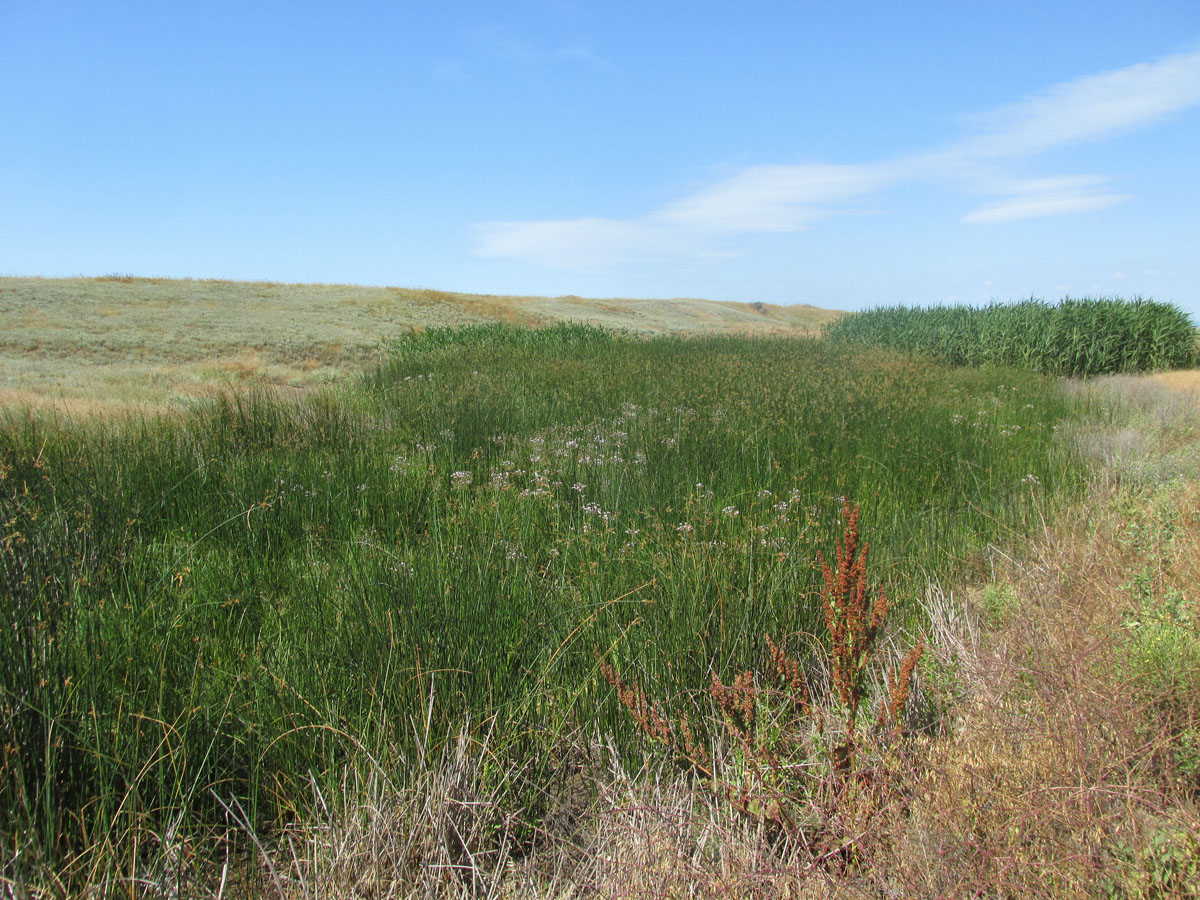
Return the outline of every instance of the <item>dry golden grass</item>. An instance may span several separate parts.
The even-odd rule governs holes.
[[[377,358],[384,340],[412,329],[497,321],[518,325],[536,325],[559,321],[581,321],[651,333],[803,334],[814,331],[839,313],[815,308],[678,299],[667,300],[552,298],[457,294],[431,290],[335,285],[128,278],[123,276],[91,279],[0,278],[0,405],[46,407],[81,415],[149,408],[160,411],[234,386],[266,386],[301,392],[350,377]]]
[[[1174,390],[1193,392],[1200,390],[1200,369],[1190,369],[1159,373],[1150,376],[1153,380]]]
[[[920,755],[913,802],[893,824],[891,847],[882,860],[890,881],[922,896],[1094,897],[1156,876],[1146,852],[1155,834],[1196,829],[1195,787],[1181,771],[1175,755],[1185,722],[1197,722],[1193,690],[1200,685],[1200,673],[1181,671],[1178,692],[1165,690],[1131,664],[1129,575],[1145,562],[1140,551],[1125,546],[1129,523],[1106,511],[1103,497],[1063,525],[1046,531],[1026,559],[1001,564],[1003,591],[1011,605],[1000,621],[986,627],[978,656],[967,664],[969,697],[951,734],[926,746]],[[1200,576],[1200,530],[1193,523],[1180,538],[1180,555],[1163,574],[1163,591]],[[1168,892],[1156,896],[1192,896]]]
[[[924,744],[914,758],[912,801],[892,822],[875,865],[877,879],[916,896],[1094,897],[1200,897],[1200,600],[1194,591],[1200,577],[1200,481],[1177,465],[1148,465],[1145,456],[1175,456],[1179,435],[1193,433],[1200,406],[1154,387],[1159,377],[1114,379],[1097,390],[1119,392],[1137,411],[1127,426],[1144,435],[1139,459],[1103,454],[1089,498],[1043,532],[1019,558],[997,557],[993,582],[969,592],[965,603],[938,598],[932,604],[933,648],[943,673],[952,673],[962,697],[954,724],[943,737]],[[1078,438],[1091,443],[1096,433],[1083,431]]]

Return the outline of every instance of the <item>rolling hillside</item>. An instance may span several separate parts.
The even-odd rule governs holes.
[[[667,300],[554,298],[460,294],[421,289],[208,280],[174,280],[115,276],[71,279],[0,278],[0,406],[50,405],[78,413],[129,407],[169,405],[211,393],[228,384],[263,385],[298,391],[341,379],[373,360],[387,337],[425,327],[496,321],[533,325],[575,320],[648,333],[804,334],[815,330],[839,313],[814,307],[672,299]]]

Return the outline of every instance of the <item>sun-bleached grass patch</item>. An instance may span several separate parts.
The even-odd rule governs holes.
[[[198,398],[249,387],[310,393],[334,383],[349,383],[380,359],[382,343],[405,333],[430,328],[492,322],[529,327],[571,320],[651,334],[809,334],[839,313],[807,306],[710,302],[706,300],[497,296],[390,287],[144,278],[122,275],[97,278],[0,278],[0,318],[5,322],[0,344],[0,406],[52,409],[76,415],[136,411],[176,411]]]

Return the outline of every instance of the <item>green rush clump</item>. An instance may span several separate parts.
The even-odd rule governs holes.
[[[783,640],[820,631],[823,581],[815,550],[833,545],[844,496],[858,500],[876,574],[897,625],[918,625],[917,586],[973,565],[983,547],[1033,523],[1046,503],[1079,485],[1079,465],[1053,432],[1072,404],[1044,377],[1014,370],[953,370],[901,355],[811,339],[718,337],[645,339],[569,324],[539,331],[496,326],[429,332],[398,340],[394,355],[353,386],[302,400],[253,393],[213,401],[179,416],[86,423],[12,412],[0,426],[0,844],[70,879],[88,847],[111,847],[115,863],[171,836],[229,827],[231,811],[264,836],[339,786],[347,768],[368,765],[402,781],[410,756],[468,722],[488,731],[498,771],[505,759],[545,759],[558,734],[581,726],[630,746],[638,738],[615,697],[597,683],[594,647],[624,670],[670,693],[741,671],[766,632]]]

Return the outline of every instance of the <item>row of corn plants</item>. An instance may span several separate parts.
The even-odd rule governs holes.
[[[895,627],[918,626],[917,584],[977,564],[982,547],[1020,531],[1045,503],[1079,483],[1079,468],[1053,432],[1073,408],[1042,376],[1010,370],[952,370],[899,355],[808,339],[640,339],[579,325],[531,331],[488,326],[411,336],[361,384],[298,402],[262,395],[231,396],[172,417],[83,422],[12,413],[0,426],[0,845],[8,859],[86,881],[106,865],[127,873],[137,849],[239,822],[264,835],[340,785],[347,768],[367,761],[397,781],[428,739],[472,723],[487,730],[495,759],[539,759],[566,728],[613,734],[626,749],[643,740],[599,671],[596,657],[670,696],[741,671],[759,654],[764,632],[793,647],[822,628],[820,551],[832,553],[845,497],[856,499]]]
[[[1196,357],[1196,331],[1186,314],[1172,304],[1140,299],[1065,299],[1056,305],[1034,299],[1012,304],[993,303],[984,307],[880,307],[844,316],[827,326],[826,337],[835,340],[925,354],[950,365],[990,365],[1019,367],[1054,375],[1085,376],[1183,368],[1194,364]]]

